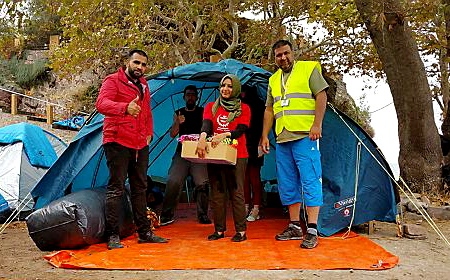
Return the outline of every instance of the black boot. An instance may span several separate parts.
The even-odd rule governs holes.
[[[138,235],[138,243],[167,243],[168,241],[167,239],[156,235],[151,231],[146,232],[148,233]]]

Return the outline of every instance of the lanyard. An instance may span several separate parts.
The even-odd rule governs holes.
[[[286,99],[285,95],[286,93],[287,87],[286,89],[287,79],[289,79],[290,72],[288,75],[288,78],[287,76],[285,80],[285,77],[284,72],[282,72],[281,74],[281,78],[282,92],[281,90],[282,99]]]
[[[296,63],[297,62],[293,61],[292,69],[291,70],[287,75],[286,80],[285,77],[285,72],[282,71],[281,74],[281,81],[282,89],[281,96],[282,94],[282,99],[286,99],[285,94],[287,89],[286,85],[289,78],[289,77],[293,71]]]

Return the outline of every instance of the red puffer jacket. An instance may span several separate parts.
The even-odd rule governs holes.
[[[129,81],[125,73],[125,68],[121,68],[117,72],[106,77],[103,82],[96,102],[96,109],[105,116],[103,127],[103,144],[111,142],[115,142],[129,148],[137,149],[141,149],[147,145],[147,136],[153,135],[153,120],[150,105],[150,92],[145,78],[140,79],[144,92],[143,98],[136,103],[142,108],[139,114],[136,118],[127,113],[127,105],[140,94],[138,87]]]

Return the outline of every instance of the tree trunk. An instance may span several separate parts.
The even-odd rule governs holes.
[[[423,63],[419,55],[418,49],[410,28],[404,17],[404,10],[399,0],[355,0],[355,4],[368,31],[382,63],[393,98],[398,120],[398,129],[400,146],[399,163],[401,176],[414,192],[437,194],[441,190],[440,167],[442,156],[439,137],[433,114],[432,98]]]
[[[440,89],[442,96],[442,103],[443,121],[441,127],[442,134],[445,138],[450,139],[450,123],[449,100],[449,83],[448,79],[449,79],[448,65],[447,60],[448,62],[448,57],[441,51],[439,62],[441,75],[440,84]],[[434,98],[439,99],[439,95]]]
[[[442,75],[441,78],[441,84],[442,100],[444,105],[443,114],[443,122],[441,126],[442,134],[448,139],[450,139],[450,121],[449,102],[450,96],[448,84],[448,76],[449,78],[448,70],[450,59],[450,0],[442,0],[443,10],[444,8],[445,33],[445,37],[446,51],[443,60],[441,64],[441,71]]]

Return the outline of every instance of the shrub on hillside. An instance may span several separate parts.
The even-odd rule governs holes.
[[[98,95],[98,86],[94,85],[89,85],[88,87],[75,93],[74,97],[74,101],[73,108],[77,111],[91,112],[94,111],[95,107],[95,102]]]
[[[47,65],[48,61],[46,60],[37,60],[32,63],[27,63],[23,60],[21,60],[14,58],[8,61],[8,65],[9,71],[13,74],[15,82],[21,87],[25,89],[29,89],[34,86],[42,84],[42,83],[50,78],[49,69]]]

